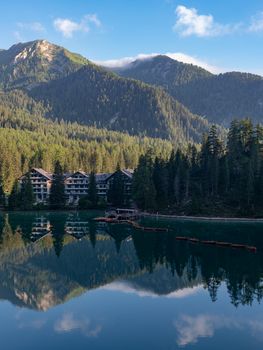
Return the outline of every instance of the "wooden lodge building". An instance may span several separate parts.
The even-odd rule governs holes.
[[[82,171],[78,171],[70,174],[64,174],[65,193],[68,206],[77,206],[80,198],[88,194],[89,182],[89,174]],[[53,177],[54,175],[40,168],[32,168],[29,174],[33,189],[36,204],[46,204],[48,203]],[[108,191],[116,173],[116,172],[112,173],[104,173],[96,174],[96,179],[97,193],[99,198],[107,202]],[[133,171],[131,170],[121,170],[124,182],[124,190],[127,197],[131,196],[131,190]],[[28,173],[22,176],[18,181],[21,185]]]

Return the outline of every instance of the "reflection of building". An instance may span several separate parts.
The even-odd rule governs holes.
[[[89,233],[89,222],[87,221],[81,221],[73,218],[66,221],[65,226],[65,232],[70,235],[78,239],[80,239]]]
[[[48,220],[43,216],[42,216],[38,218],[33,222],[32,227],[31,238],[34,242],[35,241],[45,236],[51,232],[51,225],[49,220]]]
[[[65,194],[69,205],[77,205],[80,198],[88,194],[89,182],[89,176],[86,172],[78,171],[71,174],[64,174],[65,182]],[[53,175],[49,173],[42,169],[37,168],[33,168],[30,172],[30,178],[33,188],[34,196],[35,194],[36,204],[41,203],[46,204],[48,200],[50,192],[50,188],[52,183]],[[96,180],[97,192],[100,199],[107,201],[108,192],[111,184],[113,182],[116,172],[114,173],[104,173],[96,174]],[[121,173],[124,184],[124,194],[127,199],[131,194],[131,189],[133,173],[131,170],[121,170]],[[21,186],[26,178],[27,174],[25,174],[19,180]]]

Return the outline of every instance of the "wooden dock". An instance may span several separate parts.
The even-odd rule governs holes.
[[[97,222],[103,222],[111,224],[127,224],[131,225],[134,229],[143,231],[152,232],[168,232],[169,230],[168,228],[152,227],[147,227],[139,225],[137,222],[130,220],[120,220],[111,218],[103,217],[100,217],[93,219]]]

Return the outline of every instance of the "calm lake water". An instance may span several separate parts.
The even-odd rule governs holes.
[[[156,233],[136,231],[126,225],[104,225],[95,223],[92,219],[97,213],[12,213],[0,217],[0,327],[1,349],[38,349],[105,349],[124,350],[214,349],[263,349],[263,309],[261,301],[263,294],[263,224],[243,223],[209,223],[149,219],[142,221],[144,225],[170,227],[169,233]],[[176,241],[175,236],[187,236],[246,244],[257,246],[258,253],[227,248],[211,247]]]

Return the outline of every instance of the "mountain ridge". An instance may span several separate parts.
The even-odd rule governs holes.
[[[157,56],[147,60],[138,60],[126,67],[119,69],[112,69],[121,76],[132,78],[157,86],[161,87],[169,94],[185,106],[191,113],[203,116],[211,123],[216,123],[228,127],[233,119],[238,119],[251,118],[255,122],[262,122],[263,116],[263,77],[255,74],[240,72],[227,72],[216,75],[196,66],[179,62],[163,56]]]
[[[23,104],[23,108],[32,108],[32,103],[27,100],[27,96],[37,102],[43,116],[53,119],[64,120],[101,128],[107,128],[114,131],[127,132],[131,135],[140,135],[168,139],[177,144],[185,145],[189,142],[200,142],[204,132],[208,132],[210,126],[207,120],[191,112],[173,97],[165,91],[164,87],[154,86],[137,80],[119,76],[100,67],[83,57],[71,52],[60,46],[52,44],[45,40],[37,40],[26,43],[19,43],[0,53],[0,87],[5,94],[9,91],[20,90],[24,92],[24,98],[12,99],[14,107],[20,107],[15,101]],[[209,74],[201,68],[195,67],[197,77]],[[158,58],[162,61],[167,59],[161,56]],[[169,64],[174,61],[169,59]]]
[[[32,90],[29,94],[36,100],[43,101],[47,105],[51,107],[53,113],[56,117],[91,125],[105,126],[113,130],[127,130],[133,135],[144,134],[151,137],[158,137],[172,139],[180,143],[184,142],[178,136],[178,132],[181,129],[185,139],[190,139],[197,143],[200,139],[203,131],[208,130],[208,123],[198,116],[192,114],[182,105],[174,100],[161,89],[134,80],[121,78],[98,67],[88,65],[66,77],[53,81],[48,84],[44,84]],[[76,98],[71,99],[73,92]],[[63,86],[63,90],[59,87]],[[183,129],[187,128],[187,132]]]

